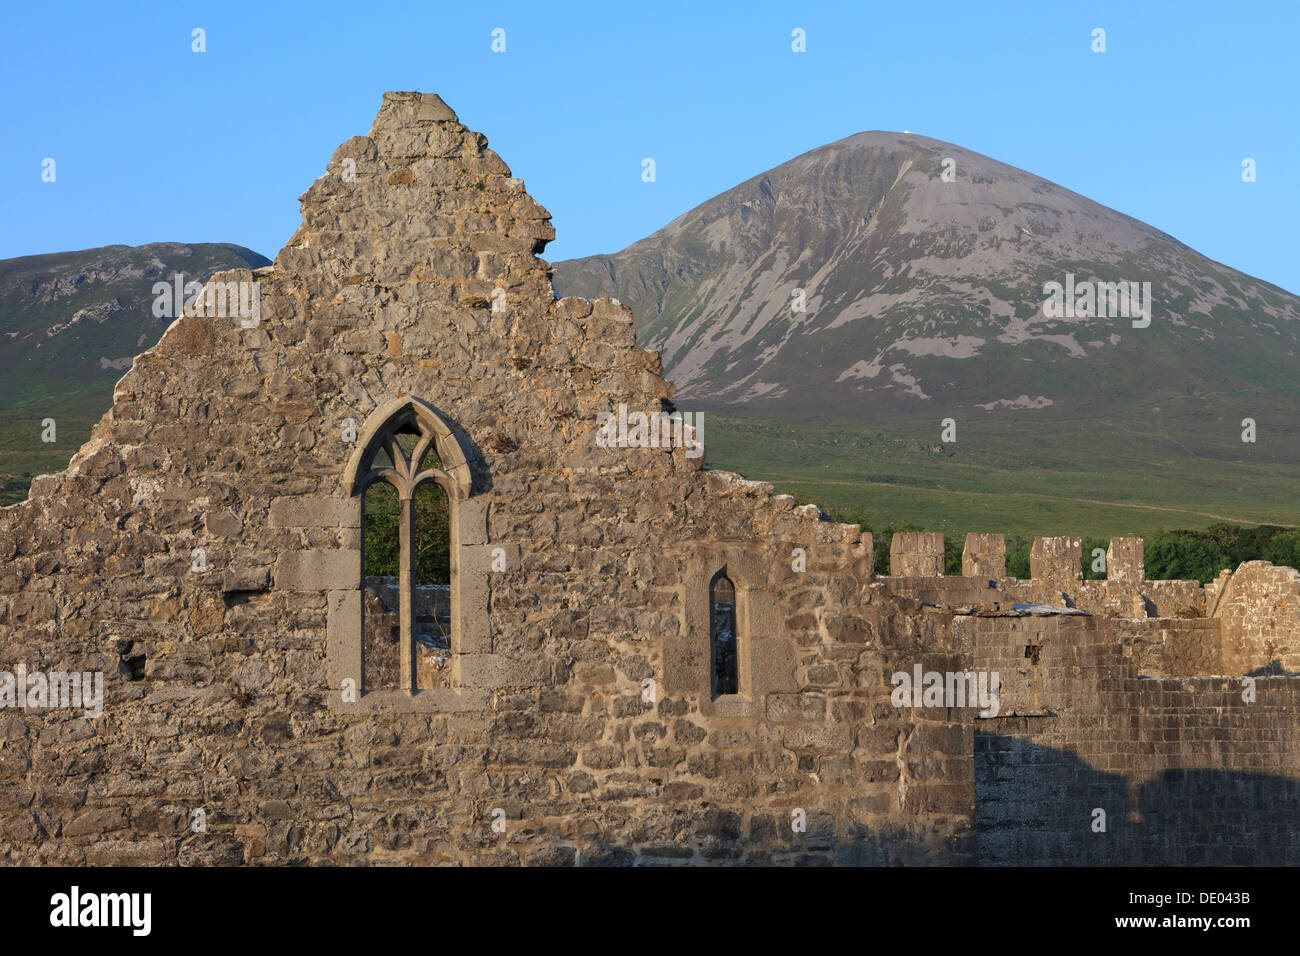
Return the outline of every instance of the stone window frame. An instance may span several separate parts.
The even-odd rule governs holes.
[[[767,693],[795,692],[796,653],[777,613],[777,602],[768,584],[765,565],[747,549],[736,547],[720,549],[704,549],[686,563],[683,590],[684,636],[664,643],[664,692],[694,696],[702,716],[756,718],[763,715]],[[711,610],[710,601],[711,583],[722,570],[735,587],[738,693],[712,697]]]
[[[413,404],[406,403],[378,429],[364,437],[347,468],[352,486],[348,493],[362,499],[362,560],[364,573],[365,553],[364,531],[366,516],[365,495],[375,484],[387,484],[396,490],[398,501],[399,567],[398,575],[399,663],[398,690],[415,693],[414,591],[415,587],[415,501],[421,487],[431,482],[443,490],[447,500],[449,533],[448,558],[455,554],[455,501],[463,481],[438,466],[421,467],[431,449],[441,460],[440,436],[444,445],[453,440],[450,435],[439,436],[437,417],[421,416]],[[409,458],[397,436],[409,430],[416,432],[417,439]],[[383,451],[392,464],[380,467],[374,460]],[[362,670],[362,691],[366,692],[365,656],[363,651]],[[469,471],[462,455],[456,470]]]
[[[740,622],[740,594],[725,565],[712,575],[709,581],[709,630],[710,652],[710,698],[715,701],[724,696],[733,696],[739,693],[740,681],[740,651],[742,644]],[[724,693],[717,691],[718,677],[718,664],[717,660],[718,648],[715,644],[714,626],[717,622],[717,592],[719,583],[725,581],[731,594],[732,609],[731,614],[731,639],[735,646],[735,671],[736,691]]]
[[[518,567],[518,547],[503,543],[490,545],[487,534],[488,503],[475,496],[474,476],[469,464],[472,446],[464,432],[453,428],[431,403],[410,394],[383,404],[368,416],[344,471],[342,486],[347,523],[361,533],[364,491],[387,470],[365,467],[393,433],[409,424],[420,432],[419,446],[432,445],[444,467],[405,476],[411,493],[426,480],[435,480],[446,491],[449,513],[451,650],[451,688],[415,690],[409,654],[401,654],[402,688],[365,690],[362,677],[363,569],[358,553],[352,580],[327,590],[328,700],[331,710],[343,713],[484,711],[495,688],[514,682],[509,661],[493,653],[489,609],[489,573],[494,550],[503,550],[508,566]],[[404,631],[400,650],[410,648],[410,614],[401,614]],[[403,610],[410,612],[410,586],[401,588]],[[350,679],[355,699],[345,700],[344,688]]]

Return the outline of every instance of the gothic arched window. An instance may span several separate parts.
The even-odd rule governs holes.
[[[714,576],[709,585],[711,695],[715,698],[725,695],[733,695],[739,693],[736,616],[736,591],[724,568]]]
[[[361,692],[381,690],[412,692],[451,688],[453,573],[453,544],[454,508],[468,482],[468,466],[448,426],[424,403],[412,398],[385,406],[360,441],[350,471],[352,478],[350,493],[362,498],[362,617]]]

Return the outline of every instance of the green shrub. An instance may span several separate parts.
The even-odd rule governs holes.
[[[1196,580],[1202,583],[1210,582],[1221,570],[1233,564],[1217,544],[1185,534],[1162,534],[1145,538],[1145,559],[1146,577],[1150,580]]]
[[[1014,538],[1007,542],[1006,563],[1006,576],[1027,580],[1030,576],[1030,553],[1032,542],[1021,538]]]
[[[1081,554],[1082,568],[1084,578],[1090,580],[1107,579],[1108,573],[1104,568],[1098,571],[1093,569],[1094,562],[1093,551],[1099,548],[1105,555],[1109,545],[1109,539],[1092,537],[1082,538],[1082,550]]]
[[[959,538],[955,536],[950,538],[945,535],[944,552],[944,574],[948,576],[960,576],[962,572],[962,559],[965,536]]]
[[[1263,560],[1267,560],[1276,565],[1284,565],[1300,570],[1300,529],[1281,533],[1273,537],[1263,550]]]

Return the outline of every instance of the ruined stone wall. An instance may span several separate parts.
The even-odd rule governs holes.
[[[370,135],[349,139],[302,198],[303,224],[270,268],[213,278],[259,283],[260,321],[197,314],[179,318],[118,383],[112,407],[64,473],[36,479],[29,500],[0,511],[0,669],[106,671],[103,716],[71,710],[0,710],[0,860],[11,863],[311,863],[1000,862],[1035,848],[1077,853],[1074,817],[1041,820],[1056,798],[1088,802],[1095,784],[1214,767],[1182,796],[1213,809],[1246,787],[1261,814],[1294,807],[1278,777],[1294,775],[1294,682],[1270,677],[1250,710],[1233,704],[1231,682],[1170,681],[1217,658],[1222,629],[1250,616],[1246,588],[1212,621],[1113,624],[1097,619],[954,616],[956,603],[1058,603],[1063,579],[1083,606],[1090,598],[1054,545],[1038,549],[1043,581],[1004,579],[996,535],[972,541],[968,578],[942,579],[942,540],[896,538],[903,577],[875,580],[871,537],[674,448],[600,447],[597,416],[621,405],[651,413],[672,393],[656,354],[635,348],[632,315],[614,300],[554,299],[541,249],[553,234],[548,217],[494,152],[434,95],[387,94]],[[364,640],[391,642],[399,615],[361,585],[361,509],[353,488],[357,438],[391,409],[419,402],[446,432],[444,450],[459,450],[451,518],[453,642],[436,674],[419,669],[416,694],[346,696]],[[1027,665],[1006,698],[1023,716],[976,720],[970,707],[896,707],[892,674]],[[739,694],[710,693],[710,583],[721,571],[735,585]],[[1129,549],[1116,588],[1142,581]],[[1284,853],[1276,815],[1264,816],[1275,859]],[[1166,786],[1149,805],[1161,813],[1177,805]]]
[[[1095,616],[1016,619],[958,617],[957,631],[973,644],[976,667],[1001,671],[1003,692],[1000,716],[975,721],[976,814],[980,862],[987,864],[1029,864],[1053,861],[1080,864],[1223,865],[1297,864],[1300,848],[1293,822],[1300,805],[1300,739],[1292,732],[1300,709],[1300,681],[1279,677],[1258,679],[1248,691],[1244,680],[1218,677],[1146,678],[1134,659],[1143,655],[1140,645],[1161,642],[1153,622],[1110,621]],[[1097,829],[1100,810],[1104,812],[1104,832]]]
[[[113,406],[65,473],[36,479],[29,500],[0,511],[0,667],[102,669],[109,675],[102,718],[65,710],[0,712],[0,861],[31,863],[472,863],[835,860],[877,862],[970,860],[973,791],[970,724],[958,715],[916,716],[889,706],[888,674],[923,654],[944,654],[948,629],[871,584],[871,540],[755,483],[707,470],[681,449],[597,448],[596,415],[620,404],[650,412],[670,393],[656,354],[634,348],[632,315],[613,300],[553,299],[547,265],[535,256],[553,234],[547,215],[495,154],[433,95],[388,94],[370,135],[350,138],[302,198],[303,224],[270,268],[213,278],[260,283],[261,322],[203,315],[181,317],[118,383]],[[484,611],[463,623],[451,682],[420,711],[343,712],[333,646],[360,617],[360,516],[344,480],[353,446],[341,436],[404,395],[434,406],[467,446],[473,488],[465,488],[453,557],[465,596]],[[699,612],[710,575],[725,565],[740,591],[745,669],[738,698],[711,700],[699,681],[709,634]],[[500,546],[507,567],[490,572],[484,554]],[[190,828],[198,808],[206,811],[206,832]]]
[[[1274,567],[1266,562],[1252,561],[1243,564],[1220,584],[1213,613],[1222,625],[1224,640],[1224,665],[1227,673],[1247,673],[1263,669],[1292,674],[1300,674],[1300,572],[1288,567]]]

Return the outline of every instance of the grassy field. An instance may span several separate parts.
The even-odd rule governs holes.
[[[32,476],[58,472],[67,467],[72,456],[86,440],[98,419],[54,416],[56,441],[49,443],[42,441],[43,418],[29,414],[13,412],[0,412],[0,506],[25,499]]]
[[[903,520],[919,528],[952,534],[980,531],[1019,536],[1074,534],[1102,537],[1151,534],[1163,529],[1202,529],[1217,523],[1300,525],[1300,463],[1227,458],[1230,447],[1215,447],[1208,456],[1185,453],[1119,427],[1086,423],[1067,432],[1057,424],[1017,425],[1014,433],[1000,433],[1001,426],[966,428],[955,443],[940,445],[936,427],[933,441],[918,440],[919,430],[891,432],[866,430],[861,423],[840,425],[792,424],[707,414],[704,435],[709,465],[774,483],[777,490],[817,504],[826,512],[861,509],[874,530]]]

